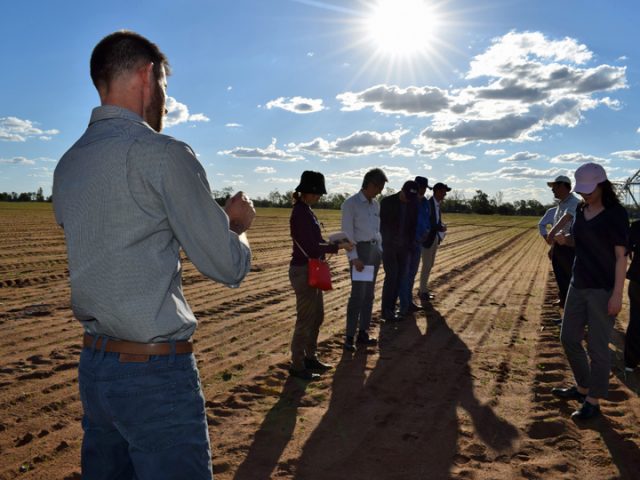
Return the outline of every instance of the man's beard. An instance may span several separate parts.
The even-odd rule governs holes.
[[[157,132],[161,132],[163,126],[163,122],[165,110],[165,99],[160,88],[156,85],[154,85],[154,90],[151,102],[147,107],[145,111],[145,116],[148,124]]]

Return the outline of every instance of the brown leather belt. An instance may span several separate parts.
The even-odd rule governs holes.
[[[104,351],[117,353],[121,353],[121,361],[147,361],[149,356],[160,355],[170,355],[172,352],[171,343],[141,343],[108,339],[105,344]],[[101,350],[105,339],[99,336],[94,346],[95,337],[89,334],[85,333],[83,337],[83,347],[88,348],[94,347],[97,350]],[[191,341],[175,341],[175,354],[193,353],[193,345]]]

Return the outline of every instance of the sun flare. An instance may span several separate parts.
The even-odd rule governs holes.
[[[417,53],[425,52],[431,48],[438,24],[438,19],[434,8],[424,0],[379,0],[375,5],[367,21],[367,30],[372,41],[376,44],[379,52],[393,56],[411,56]]]

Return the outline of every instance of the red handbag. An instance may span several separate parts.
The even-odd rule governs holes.
[[[308,286],[322,290],[332,290],[332,286],[330,269],[328,263],[324,260],[312,258],[308,258]]]
[[[331,274],[328,262],[318,258],[310,258],[302,248],[298,242],[294,239],[294,241],[298,247],[308,259],[308,275],[307,282],[310,287],[326,291],[327,290],[332,290]]]

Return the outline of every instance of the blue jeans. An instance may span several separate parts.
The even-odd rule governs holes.
[[[79,387],[84,412],[82,423],[84,434],[81,452],[82,478],[90,480],[108,480],[212,479],[211,455],[204,401],[195,359],[192,354],[153,356],[145,363],[124,363],[119,361],[119,354],[84,348],[81,354],[79,368]]]
[[[420,262],[421,254],[421,245],[417,243],[414,247],[410,247],[407,258],[407,264],[404,277],[401,279],[399,287],[399,292],[400,314],[406,314],[410,305],[413,303],[413,298],[412,293],[413,287]]]
[[[346,337],[355,337],[357,328],[362,336],[367,334],[370,326],[373,305],[375,294],[375,284],[381,260],[381,255],[378,245],[367,242],[359,242],[356,246],[359,259],[366,265],[374,265],[374,276],[372,282],[354,281],[351,282],[351,292],[347,307]]]

